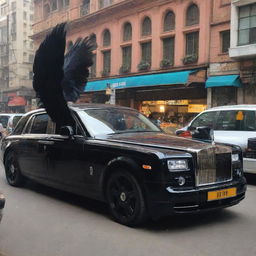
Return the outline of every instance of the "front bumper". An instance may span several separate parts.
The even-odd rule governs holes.
[[[222,184],[210,185],[202,187],[198,187],[193,189],[183,190],[175,190],[170,187],[165,188],[165,192],[161,193],[161,199],[159,200],[155,197],[151,198],[148,202],[149,210],[150,214],[153,219],[157,219],[161,217],[176,214],[193,213],[214,210],[231,206],[239,203],[243,199],[245,198],[246,186],[246,181],[244,177],[239,180],[228,182]],[[207,200],[208,192],[213,191],[231,188],[237,188],[237,196],[218,200],[210,201]],[[151,183],[150,185],[151,189],[153,188]],[[160,190],[158,187],[158,193]]]
[[[4,198],[3,194],[0,193],[0,220],[1,222],[3,211],[3,209],[5,205],[5,196]]]

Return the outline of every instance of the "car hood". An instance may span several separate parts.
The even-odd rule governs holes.
[[[160,133],[152,132],[144,132],[139,133],[137,132],[135,133],[116,134],[105,137],[104,140],[123,143],[139,145],[146,146],[162,148],[166,148],[170,149],[186,151],[195,152],[202,150],[202,149],[211,147],[212,145],[208,143],[202,142],[170,135],[164,133],[158,132]],[[103,139],[99,137],[95,139]]]

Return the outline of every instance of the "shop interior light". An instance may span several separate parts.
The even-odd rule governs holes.
[[[161,113],[165,112],[165,106],[164,105],[160,105],[159,109]]]

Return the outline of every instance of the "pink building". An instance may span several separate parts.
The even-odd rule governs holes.
[[[169,119],[174,118],[186,121],[193,116],[208,106],[219,105],[218,99],[220,92],[209,83],[209,89],[205,88],[207,78],[206,73],[212,80],[216,76],[231,76],[239,79],[239,62],[230,58],[228,53],[230,42],[230,0],[185,0],[181,1],[167,0],[159,0],[153,1],[140,0],[35,0],[35,19],[33,39],[38,46],[52,27],[61,22],[69,21],[69,27],[67,39],[67,49],[80,37],[90,36],[95,40],[94,65],[91,70],[91,78],[81,101],[105,102],[110,99],[105,90],[109,87],[115,88],[117,104],[134,107],[139,109],[147,114],[155,112],[162,118]],[[237,91],[242,89],[235,89],[235,103],[237,103]],[[234,87],[230,86],[226,92],[230,92]]]

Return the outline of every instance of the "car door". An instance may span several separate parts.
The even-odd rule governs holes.
[[[49,118],[47,114],[43,113],[39,113],[41,114],[36,114],[31,117],[26,125],[17,148],[18,158],[19,164],[22,171],[27,175],[31,177],[43,179],[46,178],[46,163],[45,140],[48,136],[47,134],[48,122]]]
[[[47,171],[49,180],[54,183],[58,186],[67,190],[83,194],[90,188],[86,185],[88,184],[86,176],[88,175],[88,165],[87,156],[84,152],[84,146],[86,141],[86,137],[82,133],[80,129],[82,129],[77,127],[73,127],[75,132],[74,136],[70,137],[61,135],[56,132],[51,134],[46,140],[48,143],[46,146],[45,151],[47,155]],[[53,122],[53,128],[55,125]]]

